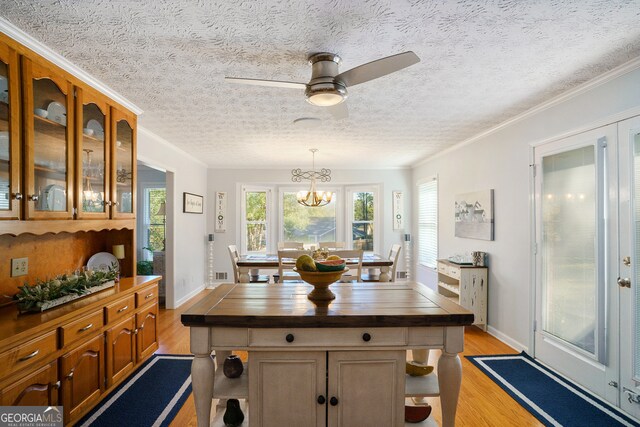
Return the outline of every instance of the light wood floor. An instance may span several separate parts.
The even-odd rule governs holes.
[[[485,426],[543,426],[539,422],[492,381],[465,358],[461,357],[463,369],[463,378],[456,419],[456,426],[480,427]],[[157,353],[170,354],[189,354],[189,330],[180,323],[180,315],[197,301],[205,296],[209,291],[205,290],[176,310],[161,309],[159,315],[159,331],[160,347]],[[465,355],[517,353],[513,349],[486,333],[475,327],[468,327],[465,333]],[[190,396],[171,424],[171,427],[196,426],[196,418],[193,397]],[[427,399],[434,408],[431,416],[440,424],[441,420],[439,401],[436,397]],[[436,366],[440,351],[431,351],[429,361]]]

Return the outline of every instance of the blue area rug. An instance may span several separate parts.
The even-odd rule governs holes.
[[[608,403],[540,364],[524,352],[520,354],[481,356],[466,356],[468,359],[546,426],[579,427],[627,426],[638,427],[639,423]]]
[[[75,426],[88,427],[95,427],[134,426],[139,427],[168,426],[191,393],[192,389],[190,371],[193,357],[189,355],[163,355],[155,354],[121,384],[106,398],[89,413],[78,422]]]

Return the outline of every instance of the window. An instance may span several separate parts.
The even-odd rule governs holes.
[[[282,238],[283,241],[291,241],[302,242],[306,244],[313,244],[323,241],[336,241],[336,202],[337,196],[335,193],[331,202],[325,206],[319,207],[306,207],[299,204],[296,197],[297,191],[292,191],[286,190],[281,192],[283,233]]]
[[[145,195],[144,218],[144,224],[146,231],[144,237],[143,248],[148,250],[150,253],[160,251],[164,251],[165,247],[165,237],[166,239],[165,228],[166,218],[165,214],[166,188],[145,188]]]
[[[379,228],[378,213],[378,188],[369,186],[365,188],[361,187],[353,187],[348,189],[347,194],[348,238],[348,244],[355,249],[361,249],[367,252],[380,252],[378,232]]]
[[[419,210],[418,221],[418,262],[422,265],[432,268],[436,268],[437,252],[437,237],[438,225],[437,220],[438,210],[437,203],[438,199],[437,188],[437,179],[435,177],[418,185],[418,206]]]
[[[241,253],[267,252],[267,247],[269,228],[269,220],[270,190],[264,189],[248,188],[243,188],[242,209],[243,216],[242,219],[241,240],[242,244]]]
[[[367,251],[373,251],[374,243],[374,192],[356,192],[352,194],[352,210],[353,220],[351,224],[351,228],[353,247]]]

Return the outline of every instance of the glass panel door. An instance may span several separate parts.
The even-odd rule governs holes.
[[[606,267],[616,260],[617,248],[608,242],[617,225],[617,201],[608,199],[617,191],[614,174],[617,161],[616,142],[616,125],[611,125],[535,147],[535,227],[536,233],[535,276],[536,308],[535,312],[534,355],[543,362],[612,403],[617,403],[617,390],[606,384],[618,381],[617,348],[617,321],[611,317],[616,311],[611,302],[617,291],[610,283],[610,270]]]
[[[67,117],[68,106],[66,96],[53,80],[45,78],[40,79],[33,79],[33,103],[34,107],[33,122],[33,162],[34,192],[31,198],[34,202],[34,211],[47,212],[64,212],[69,210],[67,196],[68,166],[67,133],[68,128]]]
[[[21,154],[20,131],[18,111],[19,84],[18,80],[17,53],[0,42],[0,218],[13,219],[20,219],[22,200],[20,177],[21,170]]]
[[[115,204],[117,213],[133,214],[133,169],[134,165],[133,158],[133,129],[126,120],[117,121],[116,128],[116,143],[114,148],[115,152],[114,156],[116,169],[116,174],[115,178],[116,184],[116,197]]]
[[[10,135],[9,131],[10,115],[9,84],[8,75],[8,65],[0,60],[0,211],[7,211],[11,209],[10,187],[11,189],[10,172]]]
[[[93,102],[82,105],[82,120],[83,126],[81,136],[80,168],[78,172],[81,178],[80,185],[80,209],[82,213],[99,213],[102,218],[106,212],[106,162],[107,155],[105,133],[106,116],[101,108]]]

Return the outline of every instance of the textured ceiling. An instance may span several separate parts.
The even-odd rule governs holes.
[[[406,167],[449,146],[462,141],[640,55],[640,0],[489,0],[483,1],[371,0],[261,1],[159,0],[116,1],[102,0],[1,0],[0,15],[119,92],[144,110],[139,123],[213,167],[289,167],[310,165],[309,147],[320,148],[315,160],[319,167],[346,168]],[[342,57],[341,72],[381,57],[413,49],[422,61],[410,68],[349,89],[349,119],[337,121],[321,108],[306,103],[302,91],[225,83],[224,76],[229,76],[307,82],[311,74],[306,55],[319,51],[335,52]],[[321,125],[310,129],[292,123],[297,117],[321,117]]]

